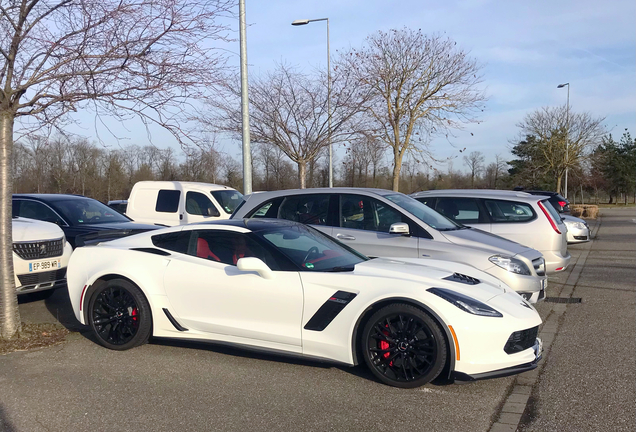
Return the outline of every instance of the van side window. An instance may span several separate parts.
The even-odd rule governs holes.
[[[217,217],[221,215],[218,210],[207,196],[201,193],[197,192],[187,192],[186,197],[186,212],[193,215],[208,216],[213,216]]]
[[[526,222],[531,221],[537,217],[529,204],[504,200],[485,200],[484,203],[490,214],[491,215],[492,223],[503,223]]]
[[[159,190],[155,210],[156,212],[171,213],[175,213],[178,211],[180,195],[181,192],[177,190]]]

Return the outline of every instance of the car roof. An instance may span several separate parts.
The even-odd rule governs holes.
[[[13,198],[29,198],[44,201],[49,201],[51,202],[56,201],[76,199],[94,199],[82,195],[68,194],[13,194]]]
[[[142,186],[146,185],[149,186],[153,185],[158,187],[165,186],[172,186],[177,185],[194,187],[196,188],[209,189],[213,191],[222,190],[226,190],[235,191],[237,190],[229,186],[210,183],[200,182],[178,181],[138,181],[134,186],[138,185]]]
[[[291,189],[287,189],[274,191],[259,191],[246,196],[248,198],[253,196],[266,197],[275,197],[299,194],[318,193],[369,193],[383,196],[392,194],[401,193],[390,190],[375,188],[345,187],[323,187],[321,188]]]
[[[253,232],[260,231],[266,229],[294,226],[304,226],[303,224],[293,221],[283,219],[261,218],[253,218],[251,219],[232,219],[211,221],[185,225],[188,227],[212,225],[217,226],[231,226],[235,227],[246,228]]]
[[[536,201],[536,195],[531,194],[519,191],[500,190],[478,189],[450,189],[446,190],[440,189],[442,190],[437,190],[421,191],[410,195],[415,198],[430,196],[432,197],[447,196],[489,198],[514,198],[523,201]],[[550,198],[547,195],[546,198]]]

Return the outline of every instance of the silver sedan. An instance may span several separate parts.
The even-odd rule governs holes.
[[[590,240],[590,231],[589,226],[586,221],[569,215],[561,214],[561,217],[567,228],[567,240],[568,244],[581,243],[586,242]]]

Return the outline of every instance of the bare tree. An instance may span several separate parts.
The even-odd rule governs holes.
[[[224,56],[219,51],[203,46],[204,39],[224,39],[227,29],[215,19],[229,13],[235,2],[229,0],[0,0],[0,158],[0,337],[9,339],[19,331],[20,325],[12,263],[11,226],[11,192],[12,188],[11,161],[16,120],[20,121],[15,132],[25,132],[58,126],[69,120],[67,113],[90,107],[98,115],[111,115],[121,119],[137,115],[147,124],[156,123],[166,128],[181,140],[187,135],[186,111],[192,99],[206,96],[219,78],[218,73],[224,63]]]
[[[464,157],[464,163],[468,168],[470,173],[471,181],[471,188],[474,188],[475,181],[475,177],[480,175],[479,174],[483,171],[484,167],[483,165],[485,160],[484,154],[478,151],[473,151],[468,155]]]
[[[355,75],[361,90],[372,95],[370,102],[364,104],[373,129],[392,151],[394,164],[393,171],[393,190],[397,191],[399,187],[399,177],[404,155],[409,151],[419,151],[429,157],[433,156],[426,144],[430,137],[436,134],[448,134],[452,129],[460,127],[463,123],[474,121],[474,115],[486,97],[477,87],[481,80],[480,67],[466,52],[458,48],[456,42],[441,36],[427,36],[418,31],[405,28],[401,30],[380,31],[368,37],[364,46],[359,50],[353,49],[343,54],[339,62],[341,66],[351,70]]]
[[[305,189],[307,163],[317,157],[320,151],[331,143],[336,144],[347,140],[354,132],[354,118],[360,111],[360,105],[366,100],[360,92],[348,70],[336,68],[331,77],[331,132],[328,126],[329,114],[327,110],[327,76],[322,72],[318,78],[300,72],[286,65],[279,65],[274,71],[253,79],[250,85],[250,139],[255,143],[274,145],[281,149],[298,167],[299,186]],[[225,88],[225,97],[212,102],[217,114],[206,121],[212,126],[240,137],[242,121],[240,100],[240,85],[233,83]]]
[[[522,122],[517,124],[523,136],[531,136],[535,137],[534,163],[545,171],[550,173],[556,181],[556,190],[561,192],[561,182],[567,168],[572,169],[579,166],[588,157],[595,146],[600,143],[605,133],[602,123],[604,118],[594,118],[588,113],[569,112],[569,119],[566,105],[555,107],[544,107],[526,115]]]

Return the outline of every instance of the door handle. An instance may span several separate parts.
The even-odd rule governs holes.
[[[354,236],[345,234],[338,233],[337,235],[336,233],[336,238],[343,240],[354,240],[356,239]]]

